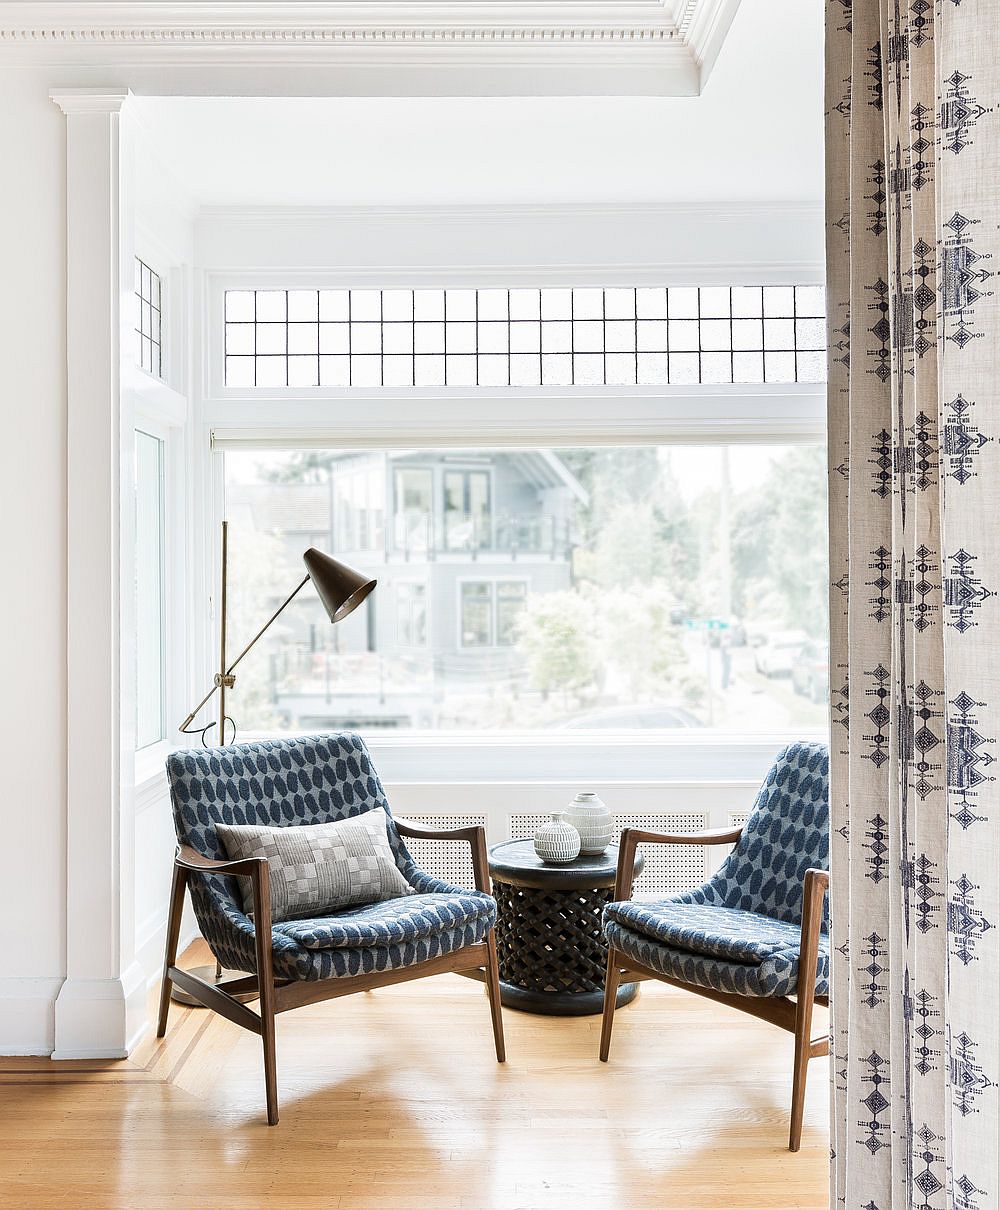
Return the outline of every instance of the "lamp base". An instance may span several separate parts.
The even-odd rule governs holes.
[[[244,977],[245,972],[225,969],[219,970],[215,964],[190,968],[189,973],[209,984],[216,985],[223,982]],[[201,1008],[205,1006],[175,984],[171,987],[171,999],[182,1005]],[[232,998],[241,1003],[247,1003],[259,998],[258,993],[254,991],[236,994]]]

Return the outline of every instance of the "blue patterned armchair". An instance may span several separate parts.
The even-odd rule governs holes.
[[[177,838],[157,1036],[165,1034],[172,985],[263,1038],[268,1124],[278,1122],[274,1014],[306,1004],[432,974],[458,972],[485,980],[488,993],[498,1062],[505,1060],[494,932],[496,905],[490,894],[484,829],[477,827],[440,831],[419,829],[394,819],[362,739],[352,734],[329,734],[175,752],[166,761]],[[267,859],[228,860],[215,829],[217,823],[290,826],[337,821],[377,808],[387,812],[389,839],[397,866],[416,894],[345,910],[335,915],[272,924]],[[408,837],[467,841],[471,846],[477,891],[466,891],[431,877],[415,864],[402,839]],[[219,964],[247,976],[213,985],[175,966],[184,890],[188,889],[201,930]],[[236,879],[239,875],[251,878],[253,918],[244,911]],[[260,998],[260,1013],[255,1013],[238,999]]]
[[[772,1022],[795,1034],[795,1050],[789,1150],[799,1149],[807,1066],[810,1057],[828,1053],[828,1037],[810,1039],[813,1002],[828,1003],[829,937],[825,905],[829,849],[829,759],[825,745],[795,742],[779,753],[743,829],[670,836],[627,828],[622,833],[614,901],[604,909],[603,922],[609,950],[600,1059],[608,1060],[617,989],[621,979],[659,979]],[[732,844],[736,846],[717,872],[698,888],[649,902],[630,899],[636,850],[639,844]]]

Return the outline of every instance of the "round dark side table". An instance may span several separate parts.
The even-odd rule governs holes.
[[[531,839],[505,841],[489,849],[489,867],[498,908],[496,934],[502,1002],[505,1006],[541,1014],[584,1015],[602,1012],[608,950],[600,928],[603,907],[612,900],[618,860],[618,847],[612,844],[602,856],[583,855],[566,864],[544,864],[535,853]],[[632,1001],[638,993],[638,983],[621,984],[616,1001],[618,1008]],[[635,863],[636,876],[642,869],[641,856]]]

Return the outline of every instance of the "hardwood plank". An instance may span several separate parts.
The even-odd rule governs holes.
[[[270,1130],[264,1123],[260,1038],[204,1010],[172,1005],[165,1039],[146,1038],[131,1059],[119,1062],[0,1059],[0,1207],[7,1209],[177,1210],[192,1205],[221,1210],[282,1206],[305,1210],[573,1210],[578,1206],[647,1210],[818,1210],[827,1205],[827,1059],[811,1061],[801,1152],[786,1152],[793,1037],[729,1008],[660,984],[646,983],[637,1001],[617,1013],[610,1064],[597,1063],[600,1018],[542,1018],[504,1009],[508,1062],[496,1064],[486,989],[457,975],[443,975],[283,1013],[276,1021],[281,1122]],[[317,1178],[316,1157],[325,1155],[335,1176],[328,1193]],[[197,946],[178,965],[198,965],[206,956]]]

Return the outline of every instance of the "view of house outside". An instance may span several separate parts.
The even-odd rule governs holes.
[[[378,578],[378,588],[352,616],[333,627],[308,585],[240,668],[232,706],[244,730],[401,729],[462,731],[704,728],[748,733],[826,725],[828,698],[825,470],[823,449],[807,444],[772,447],[752,445],[448,450],[227,452],[226,509],[230,525],[230,632],[233,649],[256,629],[302,577],[301,553],[313,545]]]

